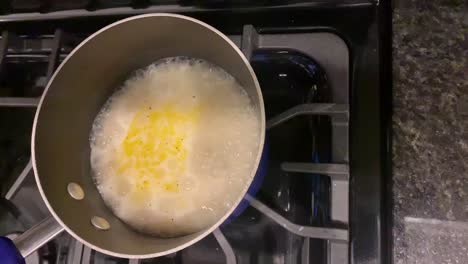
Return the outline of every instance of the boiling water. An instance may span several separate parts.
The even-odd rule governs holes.
[[[195,232],[213,224],[222,217],[248,185],[260,138],[259,116],[246,93],[234,78],[221,69],[201,60],[178,57],[161,60],[141,71],[125,83],[121,89],[110,97],[94,121],[90,140],[91,150],[91,164],[97,186],[104,200],[119,218],[139,231],[165,237],[177,236]]]

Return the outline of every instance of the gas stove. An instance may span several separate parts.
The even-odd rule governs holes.
[[[26,259],[28,263],[302,263],[387,263],[391,254],[387,251],[390,228],[386,210],[386,182],[389,177],[388,106],[391,101],[390,84],[390,8],[387,2],[339,0],[327,1],[288,1],[280,3],[272,1],[188,1],[72,0],[58,1],[12,0],[0,8],[0,121],[3,125],[0,134],[0,180],[1,186],[0,235],[15,236],[50,216],[36,188],[30,161],[29,145],[33,116],[42,91],[58,65],[80,41],[104,26],[131,15],[156,12],[178,13],[199,19],[219,29],[238,45],[250,61],[259,80],[264,98],[267,121],[266,142],[266,169],[258,191],[243,198],[249,206],[241,214],[233,216],[211,235],[192,246],[171,255],[155,259],[135,260],[119,259],[96,252],[63,233]]]

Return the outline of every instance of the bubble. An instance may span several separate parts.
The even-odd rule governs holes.
[[[94,180],[105,202],[119,218],[136,229],[146,233],[167,237],[183,235],[199,231],[213,224],[230,209],[248,186],[253,168],[254,157],[257,152],[260,135],[259,116],[246,93],[233,77],[220,68],[203,60],[184,57],[173,57],[160,60],[141,70],[137,70],[131,78],[124,82],[123,86],[110,97],[94,120],[90,137],[91,155],[90,160],[94,175]],[[149,172],[139,175],[137,169],[129,168],[123,173],[121,167],[122,143],[127,135],[131,123],[137,112],[143,108],[147,111],[162,113],[161,109],[169,103],[176,113],[198,108],[198,119],[193,125],[183,127],[186,135],[181,143],[186,150],[186,156],[181,167],[179,158],[157,165],[147,164]],[[142,162],[151,163],[152,157],[139,157]],[[143,190],[137,188],[144,180],[149,187]]]

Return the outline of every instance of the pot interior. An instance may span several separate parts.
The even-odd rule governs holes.
[[[213,226],[194,234],[176,238],[162,239],[135,232],[113,215],[110,209],[106,207],[98,192],[91,176],[90,161],[89,135],[94,118],[108,97],[135,71],[165,57],[185,56],[203,59],[221,67],[237,79],[245,89],[258,109],[264,132],[264,121],[263,104],[259,88],[253,72],[238,51],[221,35],[193,19],[180,16],[159,14],[139,16],[119,22],[102,30],[85,41],[68,57],[55,74],[48,86],[35,121],[35,133],[33,137],[33,151],[35,162],[36,179],[49,208],[73,236],[93,248],[104,253],[120,257],[135,258],[154,257],[170,253],[194,243],[209,233],[229,215],[230,211]],[[67,185],[72,182],[77,183],[83,187],[85,194],[84,200],[73,200],[67,192]],[[90,222],[93,216],[104,217],[110,224],[110,230],[101,231],[93,227]],[[257,166],[261,154],[264,134],[262,134],[257,155]],[[251,179],[255,173],[255,168],[251,173]]]

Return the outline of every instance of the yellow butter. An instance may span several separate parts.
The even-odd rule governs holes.
[[[155,109],[147,107],[141,109],[135,114],[124,139],[121,145],[122,151],[119,161],[118,172],[134,178],[135,186],[136,190],[158,189],[168,192],[179,192],[178,176],[186,170],[187,150],[188,152],[186,140],[191,129],[198,119],[199,113],[198,109],[195,107],[189,110],[182,110],[170,105],[166,105]]]

